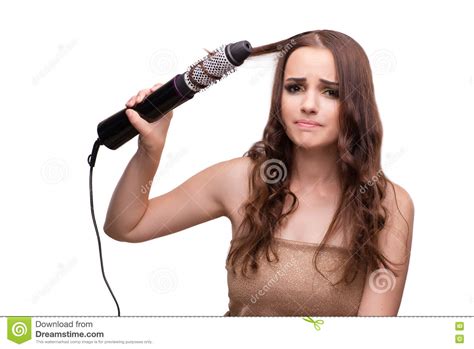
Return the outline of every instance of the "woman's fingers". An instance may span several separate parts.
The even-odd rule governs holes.
[[[141,103],[145,97],[149,95],[151,93],[150,89],[144,89],[138,92],[136,100],[137,103]]]
[[[126,103],[126,107],[132,107],[134,104],[134,100],[135,96],[131,97]]]
[[[163,85],[162,83],[158,83],[147,89],[143,89],[138,92],[137,95],[133,96],[127,101],[126,106],[127,107],[131,108],[132,107],[137,103],[141,103],[144,99],[152,93],[156,91],[157,89]]]
[[[130,122],[135,129],[143,136],[147,136],[152,130],[152,128],[148,122],[141,117],[140,116],[137,112],[132,109],[126,109],[126,111],[125,112]]]
[[[156,84],[155,85],[151,87],[151,91],[154,92],[160,87],[164,84],[158,83]]]

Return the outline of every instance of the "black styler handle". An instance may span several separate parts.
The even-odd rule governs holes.
[[[176,76],[147,97],[141,102],[135,105],[132,109],[138,112],[140,116],[149,122],[153,122],[159,120],[170,111],[194,96],[195,92],[187,87],[184,81],[184,73]],[[130,122],[125,112],[127,108],[125,108],[99,123],[97,130],[100,140],[110,149],[115,150],[131,139],[138,135],[138,131],[133,126]]]
[[[194,94],[205,89],[233,71],[235,67],[241,65],[251,52],[252,48],[248,41],[240,41],[226,46],[213,52],[213,55],[209,55],[188,68],[185,73],[177,75],[148,96],[141,102],[135,105],[132,109],[138,112],[140,116],[149,122],[153,122],[159,120],[169,112],[183,103],[193,98]],[[100,142],[110,149],[115,150],[128,141],[138,135],[138,132],[129,121],[124,108],[120,111],[99,123],[97,129]]]

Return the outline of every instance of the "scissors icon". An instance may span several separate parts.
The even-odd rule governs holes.
[[[308,322],[313,323],[315,329],[318,331],[321,329],[320,325],[324,324],[324,321],[322,320],[316,320],[316,321],[312,319],[312,318],[308,316],[302,319]]]

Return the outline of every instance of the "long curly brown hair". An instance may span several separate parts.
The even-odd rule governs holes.
[[[274,78],[269,116],[261,140],[253,144],[244,155],[252,158],[252,168],[249,180],[250,196],[243,206],[244,217],[231,244],[227,262],[234,274],[237,263],[241,258],[241,272],[246,277],[249,267],[255,273],[258,269],[258,257],[264,252],[270,263],[270,249],[278,261],[273,237],[284,219],[297,209],[298,199],[290,189],[292,174],[292,142],[286,133],[280,113],[284,72],[288,58],[295,49],[306,46],[329,48],[333,55],[339,80],[339,96],[340,100],[339,121],[340,129],[337,142],[338,156],[337,166],[341,175],[339,182],[342,191],[335,214],[325,235],[314,254],[313,263],[317,271],[324,277],[317,265],[317,257],[330,237],[341,227],[349,244],[350,258],[346,261],[342,279],[349,283],[353,281],[359,272],[375,271],[381,265],[398,275],[389,264],[397,264],[388,260],[381,252],[378,245],[378,234],[384,227],[389,215],[387,208],[382,205],[388,182],[395,189],[393,183],[386,177],[381,168],[381,149],[383,130],[375,99],[374,89],[369,61],[362,47],[351,37],[333,30],[317,30],[301,33],[285,40],[253,48],[251,57],[272,53],[279,53]],[[268,180],[262,173],[267,174],[269,169],[275,169],[280,178],[276,180]],[[289,197],[293,200],[288,212],[283,212],[285,200]]]

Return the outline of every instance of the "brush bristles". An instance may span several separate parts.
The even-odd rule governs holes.
[[[187,84],[193,91],[197,92],[205,90],[218,81],[235,71],[235,66],[230,63],[225,54],[225,46],[223,45],[218,48],[194,64],[189,66],[185,74],[185,80]]]

